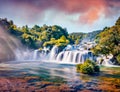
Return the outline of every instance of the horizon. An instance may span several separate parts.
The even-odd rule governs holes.
[[[27,25],[30,27],[34,27],[32,26],[37,25],[42,26],[43,24],[50,25],[58,25],[64,28],[67,28],[68,33],[78,32],[89,33],[87,32],[92,32],[98,30],[102,30],[105,26],[109,27],[113,25],[120,15],[120,9],[119,11],[120,5],[120,1],[118,0],[87,0],[87,2],[86,2],[83,0],[34,0],[36,1],[30,0],[0,0],[0,12],[1,10],[0,17],[2,18],[6,18],[9,20],[13,20],[14,24],[21,27],[22,26]]]

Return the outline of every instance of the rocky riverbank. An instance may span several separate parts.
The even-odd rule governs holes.
[[[104,81],[99,81],[99,82],[95,80],[94,80],[90,82],[91,81],[86,81],[82,82],[80,81],[72,82],[69,84],[70,83],[65,84],[67,83],[57,83],[53,82],[43,81],[38,77],[32,77],[16,78],[17,77],[13,78],[5,78],[1,77],[0,80],[0,92],[103,92],[107,91],[112,92],[120,92],[120,79],[114,78],[110,78],[108,79],[103,77],[102,80]]]

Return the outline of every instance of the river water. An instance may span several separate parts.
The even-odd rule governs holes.
[[[10,61],[6,63],[1,63],[0,66],[0,78],[18,78],[22,77],[35,76],[40,77],[41,81],[46,81],[56,83],[62,83],[66,84],[70,87],[79,90],[86,89],[94,92],[94,91],[96,92],[96,89],[99,89],[98,92],[104,90],[102,91],[107,90],[105,87],[111,87],[112,89],[108,89],[109,91],[113,91],[112,90],[113,88],[110,86],[116,85],[119,87],[114,88],[114,90],[116,89],[118,92],[120,89],[119,90],[120,82],[120,68],[118,67],[111,68],[109,67],[101,67],[101,71],[100,74],[90,76],[88,75],[81,74],[76,72],[76,68],[75,65],[63,64],[52,63],[39,61]],[[104,87],[102,86],[104,85]]]
[[[63,64],[51,63],[47,62],[35,61],[12,61],[8,63],[1,63],[0,66],[0,71],[5,71],[4,74],[2,74],[3,72],[0,74],[0,76],[6,77],[19,76],[27,75],[31,76],[35,75],[33,76],[39,76],[43,78],[44,79],[53,81],[50,79],[60,78],[65,80],[66,81],[79,79],[80,74],[76,72],[75,66],[73,65]],[[6,71],[9,71],[7,74]]]

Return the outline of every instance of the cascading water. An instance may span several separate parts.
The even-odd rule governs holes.
[[[35,50],[31,50],[27,48],[23,50],[22,48],[21,50],[17,48],[14,52],[15,52],[16,56],[15,54],[15,60],[36,60],[37,57],[38,59],[37,55],[37,51]]]
[[[35,50],[33,54],[33,58],[35,61],[38,57],[38,50]]]
[[[77,63],[75,64],[80,63],[85,63],[83,62],[87,59],[95,60],[95,58],[93,55],[92,57],[88,54],[92,52],[86,51],[80,51],[74,50],[76,51],[63,51],[59,53],[56,59],[57,61],[69,63]]]
[[[16,58],[16,53],[15,52],[16,48],[22,47],[21,46],[21,45],[18,40],[11,36],[0,26],[0,60],[2,61],[6,60],[4,61],[8,60],[12,60]]]
[[[68,46],[69,48],[66,47],[64,50],[59,53],[58,52],[58,47],[56,46],[54,46],[51,50],[49,57],[49,59],[55,61],[55,62],[66,63],[72,64],[85,63],[83,62],[87,59],[94,60],[94,62],[96,58],[95,57],[90,51],[86,50],[77,50],[77,48],[70,46]]]
[[[32,50],[31,50],[22,45],[20,41],[12,36],[5,31],[8,31],[1,26],[0,27],[0,61],[4,61],[15,60],[17,61],[22,60],[34,60],[39,59],[39,55],[38,54],[39,50],[34,50],[36,51]]]
[[[99,64],[101,65],[101,64],[100,60],[103,59],[104,59],[104,62],[102,62],[102,65],[108,66],[112,66],[113,67],[114,66],[112,62],[111,63],[110,58],[112,58],[111,55],[109,59],[108,59],[101,57],[100,58],[93,55],[92,52],[83,48],[85,46],[73,46],[75,47],[68,45],[64,50],[58,53],[58,49],[60,49],[56,46],[54,46],[51,50],[49,54],[49,55],[48,59],[50,63],[51,61],[57,63],[73,64],[80,64],[81,62],[81,64],[85,62],[86,59],[91,59],[89,60],[95,61]]]
[[[58,54],[58,48],[59,47],[55,46],[51,49],[50,54],[49,60],[50,59],[51,60],[55,60],[55,59]]]

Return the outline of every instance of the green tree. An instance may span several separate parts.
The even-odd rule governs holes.
[[[14,21],[9,21],[6,19],[1,19],[0,17],[0,25],[1,25],[6,28],[7,32],[8,32],[12,35],[16,37],[21,40],[22,43],[30,48],[37,49],[37,48],[41,48],[45,46],[50,46],[52,47],[54,45],[61,46],[61,47],[65,46],[71,42],[69,37],[67,36],[69,35],[67,31],[67,29],[63,28],[62,27],[57,25],[49,26],[45,24],[42,26],[41,27],[37,25],[35,25],[31,28],[30,28],[26,25],[21,27],[17,27],[13,22]]]
[[[120,53],[120,24],[119,26],[120,19],[118,19],[116,23],[117,25],[111,27],[107,29],[103,29],[105,30],[99,34],[99,40],[98,44],[95,48],[94,51],[98,53],[104,54],[105,55],[112,54],[113,56],[113,61],[117,63],[119,63],[117,59],[117,57]]]
[[[115,24],[116,25],[120,25],[120,17],[119,17]]]
[[[76,46],[77,45],[79,44],[79,40],[78,38],[75,42]]]
[[[64,35],[60,37],[61,40],[66,41],[66,37]]]

